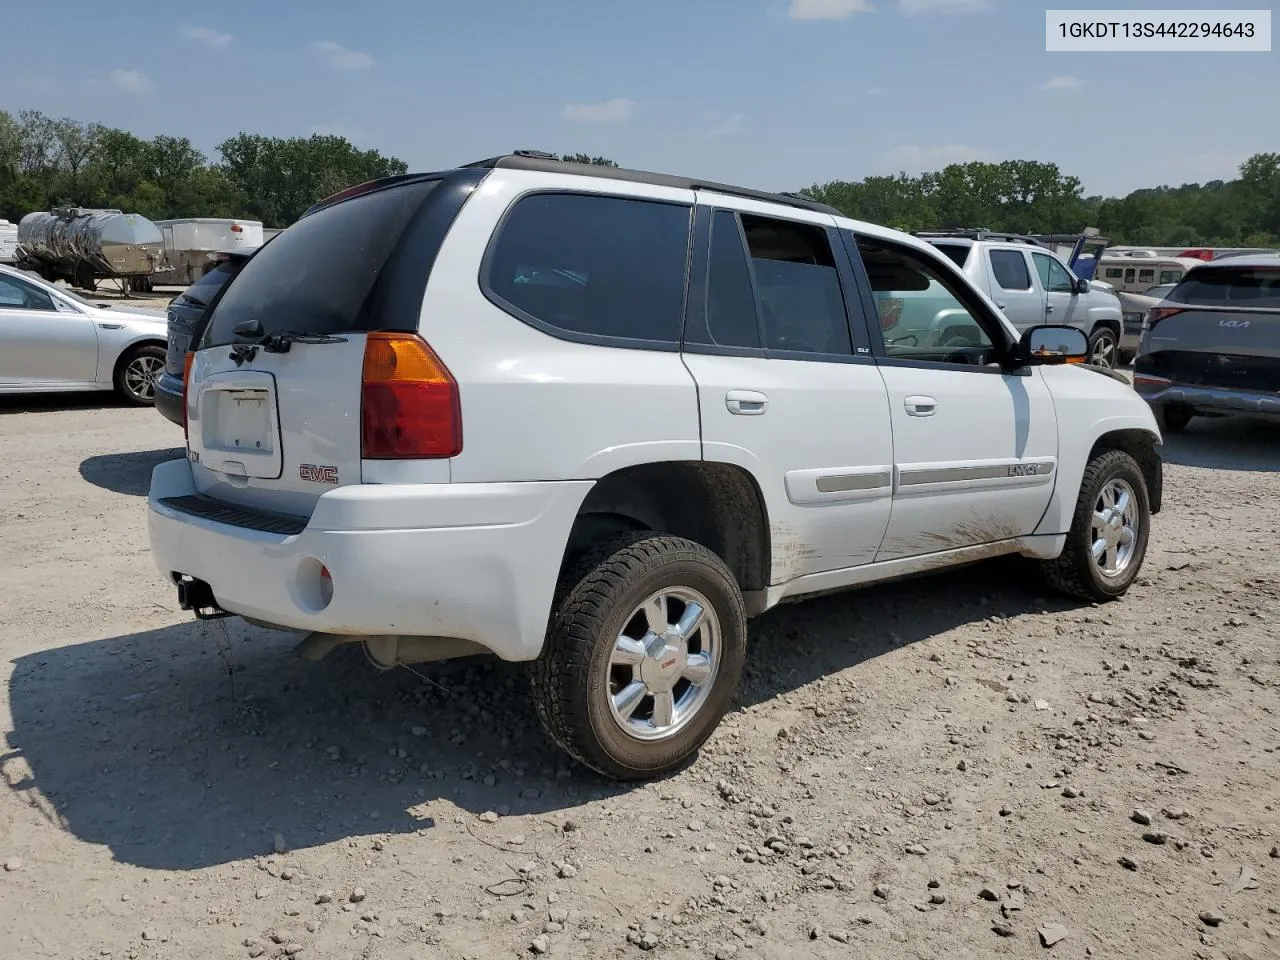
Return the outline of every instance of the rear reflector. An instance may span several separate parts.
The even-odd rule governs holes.
[[[1134,385],[1143,384],[1158,386],[1166,385],[1172,383],[1172,380],[1168,378],[1150,374],[1138,373],[1134,373]]]
[[[445,458],[456,456],[462,450],[462,429],[459,393],[456,381],[424,340],[413,334],[375,332],[367,335],[362,377],[362,457],[366,459],[412,459]]]

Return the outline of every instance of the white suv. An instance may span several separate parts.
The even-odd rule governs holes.
[[[483,652],[532,664],[534,701],[551,736],[574,757],[614,778],[645,778],[677,767],[695,752],[733,701],[747,651],[747,619],[785,600],[1011,553],[1039,559],[1055,586],[1099,602],[1123,595],[1139,571],[1161,492],[1160,434],[1148,406],[1126,385],[1077,365],[1086,347],[1078,329],[1048,326],[1018,333],[935,248],[899,232],[850,220],[808,199],[517,153],[443,173],[402,176],[360,186],[321,203],[255,255],[215,301],[184,388],[189,457],[156,468],[148,507],[153,556],[188,610],[306,632],[300,652],[314,658],[339,643],[358,642],[386,666]],[[976,331],[963,346],[885,345],[875,299],[939,286]]]

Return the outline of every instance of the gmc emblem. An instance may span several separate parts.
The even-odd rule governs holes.
[[[299,474],[301,479],[305,481],[334,484],[338,483],[338,472],[336,466],[319,466],[305,463],[299,465]]]

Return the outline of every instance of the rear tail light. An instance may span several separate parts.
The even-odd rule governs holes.
[[[1171,307],[1153,307],[1147,311],[1144,321],[1143,326],[1144,331],[1152,328],[1160,321],[1176,314],[1183,312],[1183,308]]]
[[[361,413],[362,435],[362,457],[366,459],[417,459],[454,457],[462,450],[462,426],[458,386],[451,374],[427,343],[417,335],[379,332],[367,335],[363,367]]]
[[[881,329],[886,331],[897,325],[900,319],[904,303],[903,298],[887,298],[879,301],[878,306],[879,318]]]
[[[239,233],[243,232],[243,227],[238,224],[233,224],[230,228],[231,233]]]
[[[182,406],[184,437],[188,437],[188,415],[187,410],[189,381],[194,358],[194,353],[190,351],[185,353],[184,362],[182,388]]]

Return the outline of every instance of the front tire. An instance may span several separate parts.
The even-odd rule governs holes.
[[[1110,369],[1116,368],[1119,349],[1119,339],[1116,333],[1109,327],[1101,326],[1094,330],[1088,341],[1089,357],[1089,364]]]
[[[746,622],[743,599],[737,582],[721,559],[701,545],[679,537],[634,532],[597,547],[569,566],[561,582],[541,657],[532,665],[533,700],[547,733],[568,754],[609,778],[637,781],[662,775],[682,767],[711,735],[736,695],[745,658]]]
[[[155,386],[164,368],[166,348],[152,344],[148,344],[136,348],[126,355],[118,365],[114,378],[115,391],[124,401],[135,406],[153,406],[155,402]]]
[[[1117,599],[1125,594],[1140,571],[1147,547],[1151,515],[1147,487],[1140,467],[1128,453],[1113,450],[1098,454],[1086,466],[1071,526],[1063,552],[1057,559],[1043,563],[1044,574],[1052,587],[1068,595],[1082,599],[1103,602]]]

